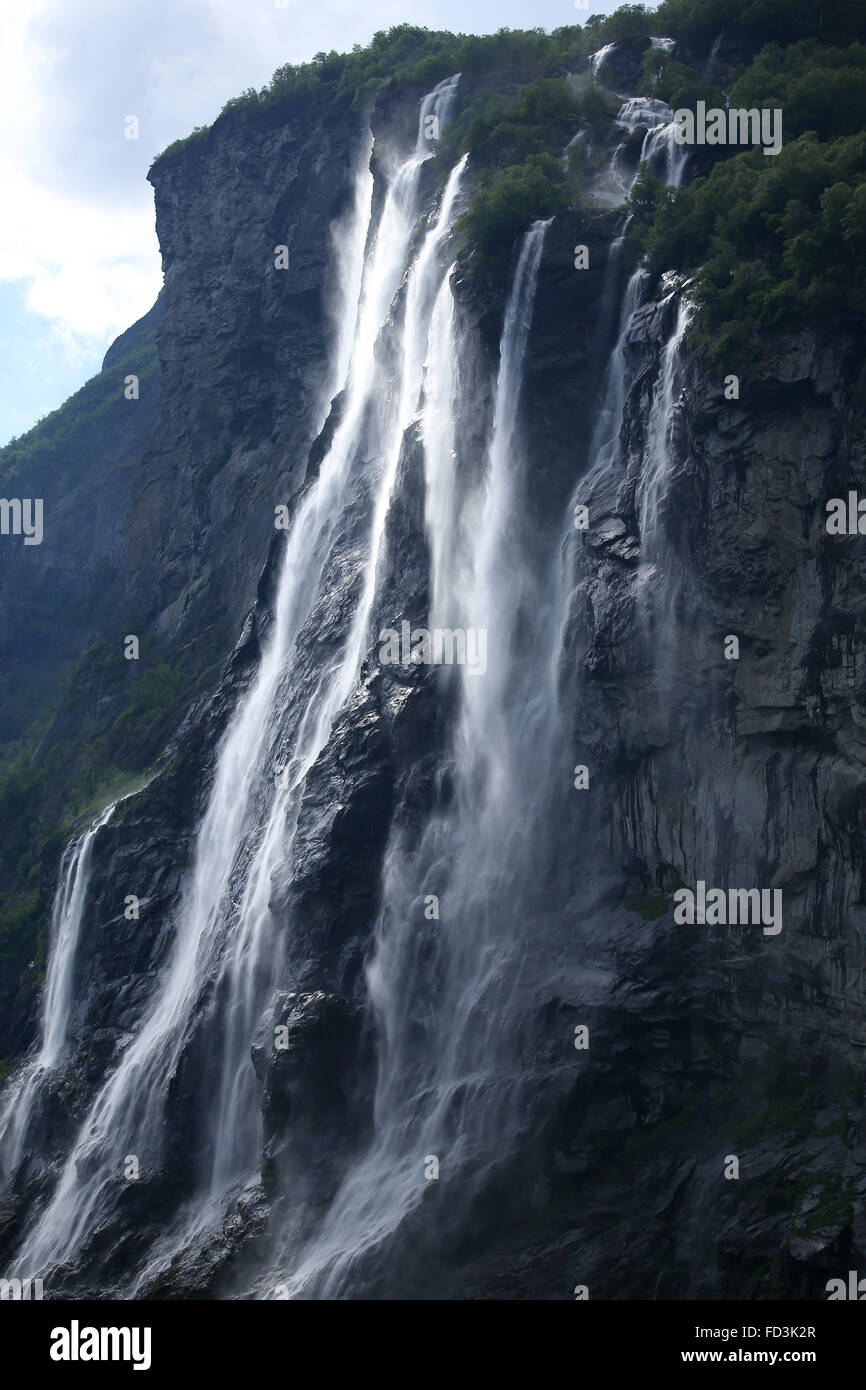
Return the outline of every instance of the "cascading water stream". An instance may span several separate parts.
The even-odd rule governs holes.
[[[374,181],[370,165],[374,141],[372,131],[368,130],[359,150],[353,180],[353,200],[344,225],[334,228],[331,237],[334,256],[336,293],[330,306],[336,327],[334,347],[331,356],[331,375],[325,394],[325,417],[320,420],[319,430],[323,427],[333,398],[348,380],[355,338],[358,328],[358,309],[361,302],[367,235],[370,229]]]
[[[190,882],[181,907],[172,955],[145,1021],[91,1107],[51,1199],[19,1255],[18,1266],[34,1270],[74,1256],[100,1209],[110,1203],[117,1168],[125,1152],[137,1152],[145,1163],[157,1162],[170,1083],[198,1018],[202,994],[219,995],[226,1010],[221,1074],[211,1125],[206,1209],[200,1206],[195,1220],[205,1224],[219,1195],[258,1147],[249,1062],[250,1035],[277,978],[278,946],[267,902],[271,868],[281,852],[287,811],[353,683],[366,631],[388,500],[400,444],[393,441],[404,413],[414,410],[412,376],[420,373],[424,353],[413,342],[383,452],[388,461],[379,478],[363,590],[341,658],[333,670],[320,672],[311,698],[296,716],[291,776],[275,792],[269,813],[262,810],[262,788],[273,785],[273,764],[283,741],[282,697],[294,643],[318,596],[341,521],[352,498],[350,484],[360,442],[368,442],[371,416],[382,428],[382,402],[377,397],[376,343],[399,285],[417,218],[419,171],[434,152],[426,137],[426,117],[435,115],[441,129],[454,102],[458,76],[442,83],[422,101],[415,150],[393,173],[365,270],[360,301],[352,304],[352,282],[357,280],[358,253],[344,257],[346,314],[356,319],[345,408],[316,480],[300,504],[288,537],[271,630],[254,682],[237,709],[219,753],[214,784],[198,836]],[[450,178],[436,230],[428,236],[419,257],[426,274],[412,276],[407,295],[407,318],[422,319],[435,292],[436,248],[448,228],[462,166]],[[365,188],[356,192],[355,209],[369,208],[368,171],[361,170]],[[361,248],[370,239],[361,214],[354,219]]]
[[[676,655],[668,641],[679,590],[678,578],[669,565],[659,512],[669,485],[676,400],[681,380],[683,343],[690,315],[689,300],[678,283],[668,286],[652,320],[646,300],[651,276],[639,266],[628,281],[621,307],[618,336],[604,374],[601,406],[595,421],[589,453],[589,467],[573,494],[571,510],[582,504],[588,506],[591,526],[614,520],[628,538],[631,560],[640,556],[634,593],[635,614],[657,685],[663,690],[669,681]],[[584,625],[574,620],[583,609],[598,567],[572,529],[563,539],[564,572],[558,661],[563,692],[569,691],[573,707],[579,696],[574,687],[575,644],[585,639]],[[680,186],[687,156],[673,138],[672,112],[666,104],[653,99],[632,98],[621,107],[618,119],[627,130],[648,127],[643,143],[641,160],[659,159],[662,175],[670,187]],[[661,328],[667,307],[678,297],[676,320],[668,339],[659,343],[658,364],[651,390],[648,426],[640,457],[625,456],[626,405],[634,382],[632,371],[645,372],[646,327],[632,339],[638,313]],[[633,520],[627,478],[633,467],[638,471]],[[618,149],[611,160],[616,166]]]
[[[467,553],[465,524],[458,498],[456,419],[459,414],[459,382],[454,300],[451,286],[452,266],[445,275],[433,309],[430,328],[430,349],[425,375],[425,400],[422,418],[422,440],[425,475],[425,528],[430,544],[430,617],[432,626],[465,626],[462,599],[466,588],[465,557]]]
[[[334,718],[350,696],[366,644],[391,495],[404,433],[415,413],[422,383],[423,351],[434,293],[440,273],[438,253],[453,223],[455,205],[467,157],[463,158],[448,177],[435,227],[427,234],[407,280],[402,337],[402,359],[396,398],[378,415],[375,447],[381,451],[383,466],[377,484],[363,584],[340,662],[330,671],[321,672],[307,700],[292,749],[291,775],[275,798],[249,874],[236,928],[230,940],[220,976],[228,990],[219,1010],[224,1039],[222,1081],[214,1114],[213,1149],[206,1200],[196,1208],[192,1225],[170,1241],[172,1250],[184,1246],[192,1231],[208,1225],[231,1183],[254,1172],[260,1146],[256,1118],[258,1099],[249,1064],[249,1043],[276,982],[275,969],[264,972],[265,986],[255,984],[261,971],[262,939],[271,937],[271,916],[268,904],[274,873],[291,871],[294,836],[303,788],[308,774],[327,741]]]
[[[602,66],[610,54],[616,49],[616,43],[609,43],[589,56],[588,65],[588,71],[591,77],[598,78],[600,70]]]
[[[438,274],[438,251],[453,222],[454,207],[466,161],[465,156],[452,172],[444,193],[436,226],[426,237],[408,280],[403,331],[403,357],[396,412],[386,424],[380,421],[380,439],[385,463],[377,487],[364,582],[339,665],[320,680],[306,708],[293,751],[293,770],[287,786],[277,795],[249,877],[240,919],[241,929],[231,939],[228,968],[233,977],[230,1010],[251,976],[250,959],[257,954],[256,936],[269,917],[268,900],[274,871],[291,864],[292,834],[306,777],[327,741],[334,718],[350,696],[366,644],[385,527],[403,436],[415,413],[422,380],[423,342]],[[243,1128],[236,1123],[241,1095],[246,1090],[248,1107],[256,1105],[249,1062],[249,1041],[264,1001],[246,997],[235,1039],[226,1031],[231,1059],[224,1072],[211,1185],[212,1194],[224,1189],[233,1172],[249,1171],[250,1152],[237,1155]]]
[[[486,475],[469,507],[465,526],[456,530],[456,419],[458,384],[454,304],[446,278],[432,314],[422,433],[425,457],[426,517],[431,557],[431,617],[455,626],[455,617],[488,635],[488,666],[484,674],[458,666],[460,712],[450,759],[456,789],[449,805],[432,814],[416,849],[408,849],[397,826],[385,859],[382,906],[367,983],[379,1026],[379,1071],[374,1109],[375,1133],[369,1152],[346,1178],[323,1224],[299,1263],[284,1249],[281,1279],[291,1259],[288,1287],[296,1295],[332,1295],[344,1289],[354,1264],[395,1232],[424,1196],[423,1161],[426,1153],[445,1154],[451,1171],[463,1164],[480,1171],[502,1156],[489,1139],[506,1127],[521,1081],[499,1020],[499,1008],[513,989],[525,945],[516,929],[513,902],[533,853],[532,816],[547,793],[549,764],[542,753],[552,738],[553,685],[539,689],[537,656],[551,642],[544,588],[523,553],[520,524],[526,475],[518,428],[523,362],[547,223],[536,223],[525,237],[506,309]],[[426,926],[418,909],[429,892],[439,897],[441,920]],[[525,617],[536,620],[522,664],[514,665]]]
[[[635,506],[641,538],[641,556],[636,589],[636,614],[649,649],[657,689],[661,695],[670,688],[679,660],[674,634],[678,632],[676,609],[681,590],[682,577],[676,556],[670,549],[664,526],[665,507],[671,488],[671,472],[674,454],[673,445],[682,388],[683,346],[692,311],[688,296],[678,286],[659,308],[678,295],[674,326],[661,351],[659,369],[650,410],[646,442]],[[671,702],[662,700],[661,707],[669,710]]]
[[[593,193],[597,200],[606,205],[621,206],[628,201],[635,184],[641,164],[646,163],[652,172],[671,188],[681,187],[689,151],[677,142],[673,110],[657,98],[637,97],[625,100],[618,111],[616,123],[625,132],[614,149],[607,168],[596,178]],[[645,131],[637,163],[625,155],[632,133],[641,129]],[[585,133],[581,131],[572,144]]]
[[[591,478],[596,470],[608,468],[617,455],[626,391],[627,369],[625,354],[626,336],[635,311],[639,304],[644,286],[649,277],[646,271],[639,267],[633,273],[627,285],[621,310],[618,336],[606,369],[601,406],[595,423],[589,456],[591,465],[586,477]]]
[[[636,310],[641,306],[649,275],[640,265],[628,280],[621,309],[618,335],[605,371],[601,407],[595,421],[589,455],[590,467],[578,490],[578,495],[599,472],[609,471],[618,459],[628,380],[626,344]],[[642,160],[653,157],[652,142],[658,137],[666,152],[662,173],[669,187],[679,187],[684,173],[686,154],[673,139],[672,112],[666,104],[655,99],[639,97],[627,100],[620,109],[617,120],[629,130],[648,125],[641,156]],[[688,320],[688,312],[681,303],[673,341],[663,357],[661,399],[658,390],[654,393],[651,432],[652,439],[650,473],[657,473],[663,451],[659,431],[669,415],[672,402],[666,394],[672,387],[673,366],[679,353]],[[623,234],[612,243],[606,278],[611,289],[628,225],[627,221]],[[653,40],[654,46],[669,46],[670,40]],[[615,169],[620,147],[616,147],[611,162]]]
[[[13,1174],[22,1154],[34,1108],[46,1077],[60,1066],[64,1057],[73,1002],[73,976],[90,877],[93,844],[99,831],[110,819],[116,806],[115,801],[101,813],[82,836],[67,849],[61,869],[52,911],[48,963],[42,1001],[39,1050],[8,1083],[8,1090],[0,1116],[0,1171],[6,1175]]]
[[[674,328],[662,351],[659,376],[650,412],[646,458],[642,472],[639,502],[639,518],[641,533],[648,560],[652,563],[655,538],[658,531],[660,504],[664,494],[670,468],[671,448],[671,433],[673,425],[675,396],[680,384],[681,350],[691,314],[691,308],[687,297],[675,289],[674,294],[680,293]]]
[[[677,142],[673,110],[666,103],[656,98],[634,97],[626,100],[619,109],[616,121],[630,132],[642,127],[646,129],[638,164],[646,162],[652,171],[669,187],[677,188],[681,185],[689,151]],[[615,170],[621,145],[614,154],[612,163]],[[634,174],[628,176],[628,194],[634,181]]]
[[[123,1156],[136,1152],[148,1172],[158,1172],[173,1085],[197,1036],[216,1037],[190,1171],[195,1195],[145,1257],[131,1287],[144,1291],[180,1250],[215,1231],[233,1194],[255,1181],[261,1154],[260,1098],[249,1053],[283,977],[285,942],[271,908],[275,881],[290,882],[304,786],[352,692],[370,641],[392,497],[408,432],[419,419],[430,564],[428,620],[432,626],[486,634],[486,669],[436,672],[455,695],[442,794],[420,832],[395,818],[383,868],[382,901],[367,983],[380,1043],[372,1138],[304,1248],[277,1247],[268,1280],[285,1280],[296,1297],[351,1291],[353,1271],[416,1214],[425,1191],[423,1159],[437,1153],[471,1192],[516,1143],[527,1076],[506,1020],[523,976],[551,794],[568,756],[557,686],[565,583],[555,552],[534,553],[527,518],[531,479],[519,427],[524,361],[547,223],[536,223],[524,237],[505,312],[490,432],[480,481],[458,426],[473,408],[463,397],[461,362],[466,343],[443,254],[455,215],[466,158],[449,176],[437,213],[406,270],[420,221],[420,171],[432,152],[424,129],[430,115],[445,124],[458,82],[452,77],[421,102],[416,148],[393,169],[375,225],[369,140],[362,154],[336,260],[343,306],[336,329],[331,391],[342,387],[341,414],[317,473],[293,517],[260,665],[227,728],[174,929],[173,949],[136,1034],[96,1096],[51,1196],[19,1253],[13,1273],[30,1278],[84,1253],[91,1231],[110,1224]],[[70,1016],[72,969],[93,838],[110,809],[72,851],[56,905],[39,1055],[22,1071],[18,1108],[2,1142],[18,1161],[41,1078],[62,1055]],[[648,561],[669,466],[670,428],[688,314],[683,300],[655,384],[637,506]],[[627,337],[649,277],[638,269],[628,283],[593,434],[587,483],[610,473],[612,498],[621,473],[620,438],[629,386]],[[627,130],[648,124],[643,151],[676,187],[685,158],[671,140],[670,109],[641,99],[622,119]],[[296,660],[302,638],[348,563],[347,595],[317,664]],[[605,293],[612,325],[623,236],[611,245]],[[432,893],[440,916],[426,921],[422,906]]]
[[[658,340],[658,365],[652,385],[646,433],[639,460],[624,457],[623,434],[626,405],[632,385],[630,354],[635,352],[638,363],[644,360],[639,346],[629,343],[637,312],[648,313],[644,300],[650,275],[639,266],[629,281],[622,306],[619,337],[606,369],[602,405],[597,418],[590,450],[590,468],[578,485],[573,502],[588,504],[591,518],[617,517],[628,524],[629,504],[626,493],[626,463],[639,466],[633,506],[640,556],[634,588],[635,616],[660,693],[667,689],[678,657],[668,635],[675,630],[675,609],[680,589],[680,577],[670,555],[664,531],[663,510],[670,488],[673,446],[682,380],[684,339],[693,310],[687,294],[678,282],[668,286],[647,324],[656,323],[659,333],[669,310],[676,304],[675,322],[667,338]],[[562,660],[567,660],[570,611],[576,594],[594,571],[581,546],[565,545],[567,575],[562,623]]]
[[[661,349],[657,376],[652,392],[647,433],[635,502],[641,545],[641,566],[638,576],[639,607],[644,605],[644,590],[655,572],[663,545],[660,539],[660,506],[667,490],[671,459],[671,436],[676,414],[676,397],[681,378],[683,342],[692,311],[688,298],[677,285],[659,304],[660,313],[679,294],[674,328]],[[590,467],[575,492],[575,504],[592,495],[594,508],[616,512],[624,469],[621,438],[626,401],[631,382],[628,358],[628,342],[635,314],[642,306],[650,275],[639,266],[629,280],[622,306],[619,333],[605,373],[601,408],[596,419],[590,450]],[[572,569],[569,587],[574,588],[575,577]],[[570,550],[573,565],[576,552]]]

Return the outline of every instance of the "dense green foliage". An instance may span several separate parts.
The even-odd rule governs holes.
[[[642,93],[666,102],[674,109],[695,108],[697,101],[704,100],[709,107],[724,105],[722,93],[707,85],[692,67],[672,60],[663,49],[650,48],[646,51],[644,59],[644,76],[641,85]]]
[[[579,119],[575,98],[564,78],[541,78],[521,88],[515,98],[505,98],[495,93],[485,92],[475,99],[445,131],[437,146],[437,157],[449,168],[461,154],[471,151],[475,161],[481,164],[497,162],[503,154],[519,160],[548,150],[552,142],[566,138],[578,129]]]
[[[477,189],[461,229],[472,242],[480,268],[506,264],[513,239],[532,220],[581,203],[580,184],[610,130],[615,103],[598,86],[570,77],[581,57],[607,43],[664,33],[682,45],[677,62],[657,47],[646,52],[642,90],[676,107],[719,106],[724,100],[681,55],[704,60],[718,35],[765,48],[739,75],[729,96],[732,106],[783,107],[785,144],[814,131],[823,142],[854,134],[866,126],[866,50],[854,41],[866,35],[866,7],[858,0],[665,0],[656,10],[642,4],[625,4],[610,16],[590,15],[583,25],[469,36],[400,24],[347,54],[319,53],[311,63],[281,66],[262,91],[249,90],[227,104],[223,111],[254,120],[271,111],[331,103],[360,110],[381,93],[425,89],[459,70],[473,96],[440,141],[438,156],[443,171],[470,150]],[[825,252],[832,245],[850,257],[856,238],[829,223],[849,214],[848,202],[840,191],[822,202],[810,183],[808,195],[784,200],[796,204],[784,224],[717,200],[760,201],[756,185],[767,178],[767,195],[784,196],[770,159],[736,155],[747,174],[713,172],[706,189],[684,190],[678,207],[644,175],[635,192],[633,240],[647,249],[652,264],[694,270],[709,256],[701,287],[709,318],[717,330],[727,297],[723,266],[747,252],[741,227],[761,225],[757,251],[733,276],[739,294],[749,280],[747,321],[751,327],[794,319],[796,302],[830,304],[829,275],[802,300],[807,222]],[[174,142],[163,158],[211,135],[200,127],[185,141]],[[830,179],[833,161],[810,152],[800,158],[816,172],[819,161]],[[568,164],[561,157],[581,126],[590,138],[572,146]],[[697,221],[704,234],[693,237]]]
[[[698,272],[696,296],[701,309],[691,333],[720,364],[735,344],[740,352],[757,353],[763,332],[811,323],[838,323],[862,330],[866,323],[866,222],[866,48],[858,43],[845,49],[829,48],[810,38],[784,49],[777,43],[766,46],[731,88],[731,106],[779,107],[783,111],[785,139],[780,154],[771,158],[754,149],[721,159],[708,175],[673,194],[644,171],[634,190],[632,237],[646,254],[650,268]]]
[[[549,217],[562,210],[568,201],[562,163],[549,155],[532,155],[521,163],[496,170],[479,188],[463,221],[463,228],[474,245],[484,264],[491,264],[502,251],[510,249],[516,237],[535,219]]]
[[[708,178],[698,180],[675,197],[645,174],[633,195],[637,228],[642,227],[651,269],[700,270],[696,294],[703,310],[696,323],[697,336],[720,361],[732,345],[755,347],[762,330],[839,321],[863,329],[866,308],[866,133],[823,144],[811,133],[785,147],[771,163],[755,150],[719,164]]]
[[[503,27],[496,34],[477,36],[429,30],[405,23],[377,33],[366,47],[355,45],[350,54],[320,53],[308,64],[286,64],[276,70],[270,84],[260,90],[250,89],[225,104],[222,115],[233,113],[254,119],[275,109],[309,108],[312,103],[335,104],[361,110],[381,91],[395,92],[406,86],[427,89],[457,71],[472,85],[487,81],[494,88],[499,77],[510,87],[528,84],[540,77],[566,76],[580,57],[609,42],[648,32],[650,10],[642,4],[623,6],[611,16],[590,15],[584,25],[564,26],[548,33],[542,29],[512,30]],[[173,142],[158,158],[162,160],[208,138],[211,128],[197,126],[191,135]]]
[[[376,33],[367,47],[356,45],[349,54],[318,53],[310,64],[286,64],[276,70],[270,84],[258,91],[252,88],[226,103],[222,114],[233,113],[254,119],[275,109],[309,108],[312,103],[335,104],[360,110],[382,90],[396,91],[406,86],[429,88],[458,70],[470,81],[500,72],[508,74],[510,81],[527,82],[552,71],[563,73],[584,49],[580,26],[565,27],[549,35],[542,30],[514,31],[503,29],[494,35],[475,37],[428,30],[406,24]],[[158,158],[166,158],[209,136],[209,129],[198,127],[190,137],[173,142]]]
[[[812,39],[783,49],[778,43],[767,45],[733,87],[729,101],[733,107],[770,107],[783,109],[785,141],[808,131],[815,131],[821,139],[830,139],[866,130],[866,46],[855,43],[844,49],[827,47]]]
[[[430,86],[453,72],[460,71],[471,81],[506,73],[511,83],[525,84],[540,76],[562,75],[574,66],[577,58],[605,44],[651,33],[669,35],[684,44],[707,51],[719,33],[759,43],[817,38],[828,44],[847,44],[866,36],[866,7],[861,0],[665,0],[656,8],[640,4],[624,4],[610,16],[590,15],[582,26],[564,26],[548,34],[543,29],[517,30],[500,29],[496,34],[479,36],[456,35],[405,24],[375,34],[368,46],[355,45],[351,53],[321,52],[308,64],[285,64],[277,69],[270,84],[260,90],[250,89],[230,100],[222,110],[254,117],[277,107],[308,106],[312,102],[337,103],[360,109],[383,89],[394,91],[405,85]],[[159,158],[170,156],[210,136],[208,127],[196,127],[190,136],[172,143]]]
[[[730,38],[753,40],[763,44],[780,38],[791,43],[813,35],[828,43],[847,43],[866,35],[866,11],[861,0],[663,0],[654,16],[654,32],[672,36],[683,43],[707,50],[722,31]]]
[[[536,218],[547,218],[579,202],[583,146],[567,165],[560,153],[584,127],[600,145],[606,138],[619,103],[585,78],[542,77],[520,88],[513,98],[486,91],[469,103],[441,137],[436,154],[444,173],[464,153],[471,152],[477,185],[469,211],[461,221],[460,231],[473,246],[478,266],[489,269],[495,265],[505,274],[513,241]]]

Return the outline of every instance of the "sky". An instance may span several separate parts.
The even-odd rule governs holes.
[[[148,164],[169,142],[214,119],[227,99],[250,87],[262,88],[282,63],[307,61],[319,50],[344,50],[401,21],[460,32],[487,33],[502,27],[550,29],[583,21],[591,13],[610,13],[621,0],[616,0],[445,0],[105,0],[0,0],[0,181],[5,209],[0,222],[0,445],[24,432],[95,374],[112,340],[152,306],[162,282],[151,186],[145,181]]]

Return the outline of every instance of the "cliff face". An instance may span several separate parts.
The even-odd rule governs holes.
[[[158,232],[164,265],[166,310],[159,342],[165,402],[145,465],[137,478],[128,530],[136,612],[158,635],[199,630],[217,622],[225,631],[237,632],[253,600],[262,557],[274,532],[274,506],[292,504],[305,479],[309,449],[327,410],[333,262],[331,227],[348,207],[352,187],[350,162],[357,153],[358,119],[328,110],[251,128],[239,119],[224,119],[208,142],[153,166]],[[287,268],[275,268],[280,246],[287,248]]]
[[[589,531],[575,534],[569,628],[560,677],[572,710],[572,761],[588,766],[591,791],[566,801],[551,788],[548,836],[554,861],[531,931],[536,961],[516,1006],[528,1090],[521,1138],[482,1199],[450,1190],[448,1221],[435,1237],[420,1218],[389,1250],[388,1270],[362,1275],[380,1295],[569,1298],[573,1283],[586,1283],[594,1297],[823,1297],[827,1278],[863,1259],[866,1226],[862,1073],[864,1043],[862,695],[854,660],[862,605],[850,541],[826,536],[824,502],[863,476],[863,359],[850,342],[807,334],[776,341],[763,364],[742,375],[739,400],[726,400],[724,380],[684,352],[672,397],[670,447],[654,513],[641,516],[653,398],[681,298],[670,283],[647,295],[623,341],[626,387],[621,452],[614,467],[596,470],[575,493],[591,512]],[[373,1086],[364,1042],[362,961],[375,915],[368,864],[381,861],[385,822],[432,801],[443,741],[434,680],[412,673],[398,689],[374,671],[309,779],[301,822],[303,868],[293,883],[291,973],[303,985],[273,1012],[290,1020],[291,1047],[262,1068],[266,1143],[271,1171],[321,1203],[333,1192],[335,1154],[349,1166],[365,1132],[360,1097]],[[525,369],[525,418],[544,497],[568,494],[584,447],[561,416],[580,417],[602,388],[598,377],[581,376],[581,346],[563,330],[563,246],[552,238],[542,264]],[[674,923],[672,889],[704,884],[782,890],[782,928]],[[395,502],[403,609],[382,622],[423,610],[425,565],[417,500],[405,475]],[[576,1024],[589,1027],[588,1064],[575,1069],[568,1051]],[[559,531],[542,515],[537,544],[550,547]],[[437,1273],[444,1249],[463,1272]],[[324,1132],[329,1161],[311,1166]],[[739,660],[724,657],[730,635],[739,639]],[[739,1163],[739,1180],[724,1177],[731,1156]]]
[[[636,313],[622,343],[627,395],[617,464],[597,470],[577,489],[593,520],[578,547],[568,646],[575,756],[604,787],[580,827],[583,892],[600,905],[581,925],[580,964],[570,967],[562,998],[589,1027],[601,1063],[579,1078],[551,1133],[547,1197],[569,1202],[568,1238],[535,1239],[518,1274],[490,1275],[494,1287],[513,1297],[526,1278],[541,1296],[570,1272],[612,1297],[820,1297],[837,1264],[861,1260],[866,1236],[862,1072],[864,1042],[862,684],[857,672],[863,599],[850,539],[827,536],[825,502],[863,484],[863,356],[850,341],[806,333],[775,339],[760,366],[742,371],[738,400],[726,399],[726,381],[684,352],[670,397],[670,429],[661,478],[648,443],[663,344],[671,341],[680,297],[668,283]],[[672,888],[712,886],[781,889],[781,927],[679,925],[671,920]],[[722,1178],[730,1155],[739,1159],[739,1183]],[[739,640],[739,659],[725,658],[731,635]]]
[[[450,282],[456,328],[445,352],[424,336],[426,385],[457,368],[453,426],[438,484],[454,488],[453,525],[432,524],[431,418],[421,410],[401,422],[375,585],[350,682],[317,743],[308,732],[331,697],[364,583],[377,484],[373,443],[392,440],[379,418],[399,395],[415,301],[407,265],[371,342],[373,373],[331,530],[310,530],[297,587],[322,564],[269,707],[254,770],[221,754],[236,712],[250,707],[272,639],[295,620],[284,594],[287,538],[273,529],[276,503],[300,519],[354,405],[351,386],[334,395],[333,225],[350,212],[362,135],[353,116],[234,119],[153,170],[166,279],[160,332],[161,404],[128,481],[126,627],[178,647],[204,631],[217,667],[162,751],[147,787],[124,800],[96,834],[74,967],[65,1060],[47,1079],[0,1209],[2,1254],[46,1261],[53,1292],[107,1296],[270,1296],[285,1276],[298,1297],[330,1292],[338,1242],[357,1241],[340,1290],[350,1296],[570,1298],[577,1283],[596,1297],[822,1297],[827,1279],[866,1259],[862,626],[865,605],[857,539],[826,535],[824,502],[865,485],[863,351],[842,336],[806,333],[769,342],[761,366],[741,369],[737,399],[683,340],[689,285],[627,277],[619,213],[562,214],[546,228],[530,299],[518,297],[529,241],[512,259],[509,303],[460,261]],[[470,693],[436,667],[382,665],[376,634],[436,617],[437,540],[508,599],[493,607],[509,662],[499,695],[472,724]],[[219,1222],[184,1225],[184,1209],[227,1160],[213,1108],[236,1034],[260,1129],[245,1177],[228,1185]],[[142,1137],[157,1095],[162,1150],[142,1151],[140,1176],[117,1191],[86,1186],[106,1157],[75,1139],[87,1117],[102,1124],[124,1065]],[[227,850],[226,883],[197,945],[200,974],[167,989],[176,944],[206,883],[193,878],[220,795],[249,809]],[[782,891],[781,929],[675,922],[675,892],[711,888]],[[84,1229],[62,1252],[42,1214],[74,1168]],[[378,1192],[411,1180],[419,1190],[379,1244],[363,1232]],[[247,989],[266,1006],[248,1017],[226,957],[271,930]],[[389,142],[410,150],[419,113],[416,92],[380,115]],[[421,171],[415,251],[444,201],[429,170]],[[514,428],[502,445],[513,339],[526,322]],[[170,1058],[163,1077],[140,1041],[162,1028]],[[506,492],[484,487],[485,470],[502,455]],[[285,802],[274,801],[274,770],[297,778]],[[373,214],[387,206],[382,168],[374,165]],[[443,921],[424,914],[428,894],[442,895]],[[589,271],[574,270],[575,244],[589,246]],[[573,505],[589,508],[585,530],[569,525]],[[273,268],[275,246],[288,246],[289,271]],[[442,1175],[425,1184],[428,1143]],[[270,830],[277,848],[253,878]],[[289,1272],[289,1248],[313,1252]],[[620,78],[644,49],[620,56]],[[458,257],[445,237],[441,271]]]

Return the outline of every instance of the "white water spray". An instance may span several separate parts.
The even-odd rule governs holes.
[[[598,78],[600,70],[602,66],[610,54],[616,49],[616,43],[609,43],[589,56],[588,71],[591,77]]]
[[[654,174],[668,186],[674,188],[680,187],[688,158],[688,151],[676,141],[676,127],[673,117],[674,113],[668,104],[656,98],[636,97],[624,101],[617,115],[617,122],[630,132],[640,128],[646,128],[639,163],[647,163]],[[614,156],[613,167],[617,166],[617,151]],[[636,177],[632,174],[628,192]]]
[[[680,294],[674,328],[662,351],[658,383],[654,392],[649,422],[647,449],[641,477],[639,508],[639,519],[644,548],[651,549],[658,530],[660,505],[667,487],[671,465],[671,435],[675,417],[675,398],[681,386],[681,349],[691,316],[691,309],[687,296]]]
[[[0,1171],[7,1175],[13,1173],[21,1157],[37,1098],[48,1075],[61,1065],[64,1059],[73,1000],[73,977],[89,884],[93,846],[98,832],[110,819],[117,803],[112,803],[96,819],[88,829],[65,853],[51,915],[48,965],[42,1001],[40,1031],[41,1041],[37,1052],[9,1082],[0,1118]]]
[[[285,1250],[279,1276],[295,1295],[332,1296],[344,1288],[351,1269],[416,1211],[423,1195],[424,1154],[444,1153],[452,1170],[465,1163],[480,1170],[496,1159],[489,1138],[504,1125],[504,1107],[514,1105],[520,1079],[509,1068],[509,1046],[498,1024],[497,1007],[512,988],[524,945],[504,926],[514,888],[524,875],[532,836],[524,833],[546,792],[547,766],[539,751],[550,735],[553,688],[540,690],[533,649],[515,677],[515,643],[521,615],[530,613],[537,623],[535,645],[549,641],[543,591],[523,563],[519,517],[526,478],[518,427],[523,364],[546,225],[538,222],[525,237],[506,310],[487,469],[463,531],[452,530],[457,512],[455,414],[457,399],[455,312],[447,279],[439,292],[431,325],[423,421],[428,536],[431,555],[432,612],[453,626],[457,607],[461,620],[490,632],[492,660],[482,679],[457,668],[461,708],[451,756],[456,783],[453,804],[432,816],[416,849],[408,852],[398,828],[386,855],[382,907],[367,984],[379,1023],[379,1075],[374,1107],[375,1134],[367,1155],[347,1176],[320,1230],[300,1262]],[[427,892],[439,895],[442,921],[425,925],[419,908]],[[522,741],[515,740],[517,710],[521,716]]]
[[[18,1265],[32,1270],[73,1258],[112,1191],[119,1157],[128,1150],[140,1154],[144,1164],[157,1163],[169,1088],[199,1017],[203,995],[219,1002],[223,1030],[219,1079],[212,1108],[203,1199],[195,1206],[184,1233],[210,1224],[230,1183],[248,1174],[259,1145],[248,1045],[276,980],[281,951],[268,903],[273,866],[291,852],[291,832],[304,779],[328,737],[331,723],[352,689],[366,636],[401,434],[416,407],[424,357],[420,336],[438,284],[437,250],[449,228],[463,165],[451,175],[435,229],[426,237],[407,290],[402,373],[394,409],[378,392],[376,344],[402,276],[417,216],[419,172],[434,151],[426,136],[426,117],[435,116],[441,129],[455,98],[457,77],[443,83],[422,102],[415,150],[393,174],[368,258],[359,301],[357,295],[359,250],[370,240],[361,209],[369,207],[367,170],[360,170],[353,222],[359,245],[343,258],[345,316],[337,341],[353,340],[345,407],[316,481],[300,505],[289,534],[272,625],[256,677],[239,706],[223,742],[208,806],[198,835],[191,880],[180,909],[173,953],[150,1013],[90,1109],[51,1200],[20,1255]],[[288,777],[278,783],[267,811],[262,789],[273,785],[274,763],[284,741],[282,698],[296,638],[320,594],[340,522],[355,498],[351,485],[360,443],[371,443],[371,432],[385,463],[378,478],[362,592],[338,663],[320,670],[309,698],[295,711]]]

